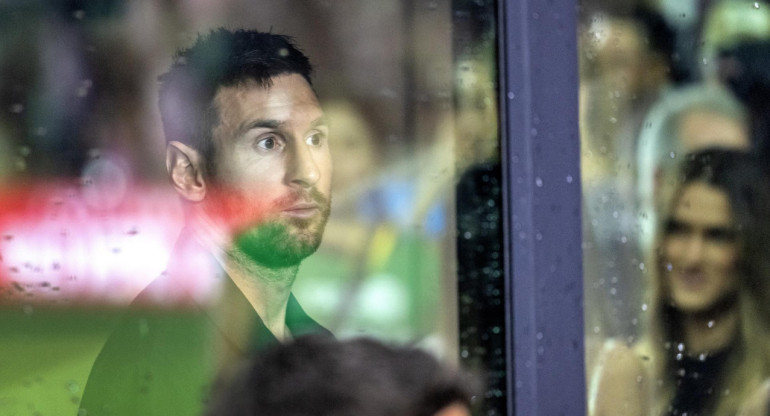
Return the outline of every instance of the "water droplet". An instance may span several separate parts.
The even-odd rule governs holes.
[[[85,97],[88,93],[93,84],[91,80],[87,79],[82,81],[81,82],[76,92],[76,95],[81,98]]]
[[[699,357],[698,357],[700,361],[705,361],[705,360],[707,356],[707,354],[703,353],[699,354]]]
[[[759,9],[760,7],[759,2],[754,2],[754,7],[755,9]]]
[[[17,103],[10,106],[9,111],[16,114],[23,112],[24,108],[23,104],[19,103]]]
[[[714,320],[709,320],[707,324],[708,328],[713,328],[714,324],[715,324]]]
[[[679,343],[677,346],[677,350],[681,352],[684,351],[684,345],[683,343]]]
[[[646,304],[642,304],[641,307],[642,311],[647,311],[648,307],[649,306],[645,303]]]
[[[672,159],[675,159],[676,157],[676,153],[672,151],[672,152],[669,153],[669,157]]]
[[[515,98],[515,94],[512,92],[508,92],[507,94],[507,98],[510,100],[514,99]]]
[[[639,264],[639,269],[643,271],[644,269],[645,271],[645,265],[643,262]]]
[[[676,359],[677,361],[681,361],[683,357],[683,354],[679,353],[676,354]]]
[[[466,231],[463,235],[464,238],[466,239],[470,239],[472,236],[471,232]]]
[[[538,176],[535,180],[535,183],[537,187],[543,187],[543,180],[539,177]]]
[[[666,269],[669,271],[672,271],[673,267],[671,263],[667,263],[666,265]]]
[[[73,394],[77,394],[79,391],[79,386],[76,382],[72,381],[69,381],[66,386],[67,390],[71,393]]]
[[[536,337],[538,340],[542,340],[543,338],[543,334],[542,332],[538,332],[536,335]]]
[[[572,183],[573,181],[573,177],[571,175],[567,175],[566,179],[567,183]]]
[[[85,11],[83,10],[77,10],[72,13],[72,14],[75,19],[82,20],[85,16]]]

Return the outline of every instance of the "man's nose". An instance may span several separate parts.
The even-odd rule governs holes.
[[[296,147],[289,157],[287,169],[287,183],[294,184],[303,187],[312,187],[320,179],[320,172],[316,163],[312,150],[303,144]]]

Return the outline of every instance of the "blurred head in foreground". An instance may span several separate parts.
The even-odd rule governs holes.
[[[328,337],[306,336],[289,343],[278,345],[253,358],[238,376],[215,395],[207,414],[221,416],[322,416],[326,415],[345,416],[469,416],[470,394],[463,378],[458,372],[442,365],[429,354],[416,348],[388,346],[370,339],[359,339],[340,341]]]

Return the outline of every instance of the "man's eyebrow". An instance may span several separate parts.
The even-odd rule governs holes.
[[[284,122],[278,120],[266,119],[259,119],[246,123],[245,122],[239,130],[242,134],[252,129],[259,128],[275,129],[279,128],[285,124]]]
[[[329,122],[329,121],[326,116],[322,116],[312,121],[310,126],[311,128],[315,128],[321,126],[327,126]]]

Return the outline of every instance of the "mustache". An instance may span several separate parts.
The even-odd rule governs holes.
[[[315,203],[323,210],[328,210],[330,203],[330,198],[327,197],[315,188],[310,188],[308,189],[302,189],[294,190],[287,195],[277,199],[272,203],[273,207],[280,209],[288,208],[299,203]]]

